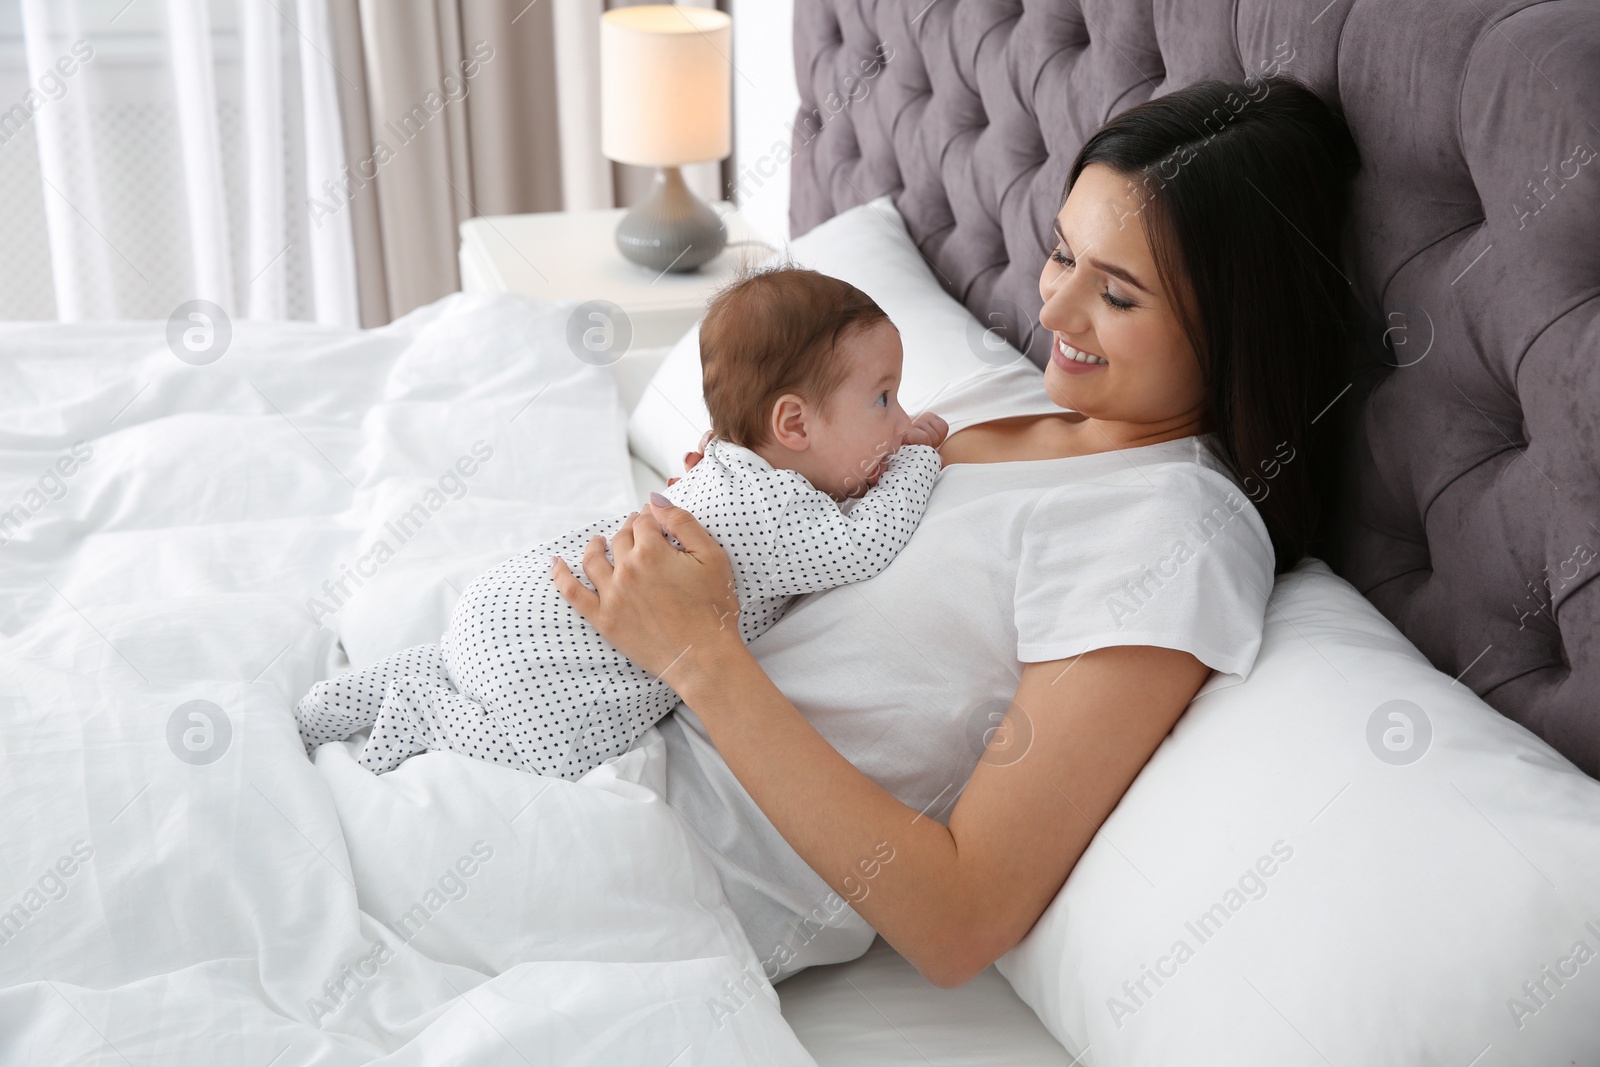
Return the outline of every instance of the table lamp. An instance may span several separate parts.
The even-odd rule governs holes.
[[[724,159],[731,152],[731,17],[715,10],[667,5],[618,8],[602,15],[600,39],[602,134],[601,153],[613,161],[659,168],[649,195],[622,218],[615,233],[617,248],[626,259],[658,271],[691,272],[717,255],[727,242],[722,218],[688,189],[679,168],[684,164]]]

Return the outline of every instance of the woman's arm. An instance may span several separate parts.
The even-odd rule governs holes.
[[[552,567],[559,589],[606,638],[643,668],[668,680],[696,713],[735,776],[797,853],[933,984],[953,989],[974,977],[1023,937],[1052,900],[1098,828],[1203,682],[1209,670],[1189,653],[1147,646],[1105,648],[1066,660],[1025,665],[1015,701],[955,805],[948,827],[898,801],[840,755],[772,684],[737,635],[737,610],[725,554],[686,511],[658,507],[625,526],[611,542],[615,565],[606,563],[603,538],[591,543],[583,564],[598,593],[590,592],[557,560]],[[657,519],[685,546],[681,554],[659,533]]]

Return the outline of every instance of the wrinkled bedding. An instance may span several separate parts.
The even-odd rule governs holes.
[[[290,711],[313,681],[439,634],[464,583],[525,546],[634,504],[620,408],[609,373],[576,359],[565,345],[566,306],[503,295],[453,295],[376,331],[336,331],[305,324],[234,323],[225,352],[207,362],[177,357],[164,323],[0,327],[0,799],[9,817],[0,830],[0,1062],[8,1064],[725,1063],[808,1064],[703,852],[664,802],[659,733],[575,783],[526,775],[448,753],[427,753],[378,778],[354,764],[358,741],[326,745],[308,762]]]

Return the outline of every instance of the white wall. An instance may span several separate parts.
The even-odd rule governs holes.
[[[799,102],[792,55],[793,0],[732,0],[735,128],[733,192],[727,196],[740,206],[741,215],[769,240],[780,243],[788,240],[789,172],[788,158],[792,127]]]

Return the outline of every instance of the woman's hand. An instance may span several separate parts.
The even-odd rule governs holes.
[[[702,435],[698,445],[698,450],[686,453],[684,457],[684,467],[686,472],[694,467],[703,457],[703,453],[713,432],[709,430]],[[668,479],[667,483],[669,487],[679,480],[678,476]]]
[[[740,611],[727,554],[688,511],[671,505],[663,495],[653,493],[650,513],[635,513],[610,541],[612,561],[606,560],[606,538],[597,535],[584,549],[583,568],[596,591],[588,590],[560,557],[552,557],[551,576],[561,594],[604,638],[641,668],[667,681],[684,696],[681,682],[730,641],[743,648],[738,628]],[[684,547],[680,551],[662,532],[666,530]]]

